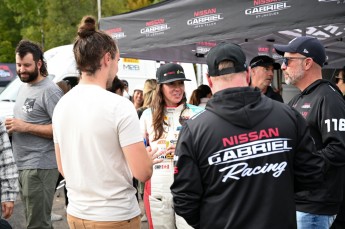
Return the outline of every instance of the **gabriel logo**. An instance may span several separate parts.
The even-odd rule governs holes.
[[[199,11],[195,11],[194,13],[194,17],[188,20],[187,21],[187,25],[192,26],[196,27],[195,28],[207,26],[211,26],[215,24],[216,22],[224,19],[221,15],[221,13],[217,13],[217,9],[215,8],[210,8],[212,9],[207,9]]]
[[[291,7],[292,6],[288,6],[286,1],[272,0],[254,0],[253,4],[254,6],[245,10],[245,15],[256,15],[257,17],[261,17],[277,15],[279,11],[287,9]]]
[[[121,27],[116,28],[110,29],[106,31],[112,38],[118,40],[126,37],[125,33],[123,32]]]
[[[140,33],[143,34],[144,34],[148,37],[149,36],[153,36],[160,35],[164,34],[165,31],[170,29],[170,28],[166,22],[165,24],[165,19],[161,18],[159,19],[152,20],[150,21],[145,23],[146,27],[140,29]]]

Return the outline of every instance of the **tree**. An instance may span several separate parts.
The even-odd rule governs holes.
[[[107,17],[111,16],[116,15],[127,12],[128,10],[126,7],[126,2],[122,0],[101,0],[101,17]]]
[[[0,4],[0,10],[1,14],[0,27],[1,31],[0,36],[0,62],[9,63],[13,63],[15,57],[14,52],[15,54],[15,48],[17,44],[21,39],[21,34],[17,32],[20,30],[20,26],[18,24],[15,19],[18,15],[8,8],[7,4]]]
[[[4,3],[0,5],[0,11],[2,17],[0,21],[0,52],[0,62],[14,62],[15,58],[14,51],[17,44],[21,39],[28,39],[35,42],[40,43],[43,49],[47,50],[54,47],[72,43],[77,34],[77,28],[82,17],[86,15],[92,15],[97,17],[97,0],[7,0],[0,0]],[[102,17],[106,17],[115,15],[138,9],[161,1],[159,0],[101,0],[102,4],[101,9]]]
[[[133,10],[139,9],[150,5],[155,1],[152,0],[128,0],[127,3],[127,7],[130,11]]]
[[[57,0],[55,1],[50,1],[46,4],[47,16],[45,20],[45,24],[48,25],[45,30],[45,36],[46,50],[58,46],[69,44],[71,44],[77,35],[77,29],[80,22],[83,16],[88,15],[97,15],[97,1],[93,0]]]
[[[19,27],[20,34],[23,39],[29,39],[36,42],[40,43],[44,45],[42,38],[42,34],[44,34],[44,19],[46,16],[46,12],[45,8],[46,0],[37,1],[35,0],[3,0],[9,9],[13,12],[13,16],[15,21]]]

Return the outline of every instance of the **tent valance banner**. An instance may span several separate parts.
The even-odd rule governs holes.
[[[275,58],[281,58],[273,49],[273,43],[285,44],[295,37],[303,35],[317,37],[325,46],[328,58],[326,68],[339,68],[345,65],[345,0],[226,0],[168,0],[136,11],[111,17],[101,18],[99,23],[100,29],[106,32],[118,41],[119,46],[122,57],[127,57],[154,60],[199,63],[205,63],[205,55],[210,48],[223,41],[232,42],[241,45],[247,56],[247,61],[257,55],[269,55]]]

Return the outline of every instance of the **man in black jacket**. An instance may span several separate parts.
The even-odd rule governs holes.
[[[299,113],[287,105],[270,99],[263,95],[259,89],[248,87],[249,79],[245,56],[239,45],[222,43],[210,50],[207,59],[208,68],[209,72],[207,78],[214,95],[209,101],[205,110],[186,122],[180,133],[175,153],[177,159],[174,182],[171,187],[175,212],[184,218],[193,228],[203,228],[222,229],[227,228],[254,229],[289,229],[296,228],[296,221],[294,193],[303,192],[308,192],[316,187],[322,178],[321,168],[322,164],[322,159],[312,153],[315,149],[304,119]]]
[[[311,130],[311,134],[315,142],[317,150],[317,154],[324,160],[324,181],[318,188],[309,193],[301,193],[296,196],[297,222],[299,229],[305,228],[326,229],[330,228],[339,210],[343,195],[343,180],[345,160],[345,104],[340,91],[337,86],[330,82],[322,79],[322,67],[326,59],[326,55],[323,45],[315,38],[302,36],[290,41],[288,45],[274,45],[278,54],[284,55],[282,67],[286,83],[291,84],[300,89],[301,93],[292,99],[289,104],[300,112],[306,120]]]
[[[272,99],[280,102],[284,102],[282,97],[279,93],[275,92],[271,86],[270,86],[272,82],[274,75],[274,70],[276,69],[280,69],[280,65],[279,63],[275,63],[274,59],[268,56],[264,55],[260,55],[255,57],[250,61],[250,73],[251,77],[250,84],[251,87],[258,87],[262,92],[264,94],[268,97]]]

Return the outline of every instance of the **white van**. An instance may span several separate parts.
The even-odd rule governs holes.
[[[55,83],[62,80],[68,80],[74,87],[78,82],[79,78],[79,74],[77,70],[73,52],[73,45],[65,45],[47,50],[44,54],[47,63],[48,75]],[[146,79],[156,78],[156,69],[160,66],[161,62],[126,58],[120,58],[118,75],[119,79],[124,79],[128,81],[129,85],[129,94],[132,95],[135,88],[139,85],[143,86]],[[16,78],[4,89],[0,95],[0,120],[3,121],[5,117],[13,114],[13,108],[15,103],[19,88],[22,83],[19,78]],[[185,81],[185,86],[187,98],[189,98],[193,90],[197,88],[196,78],[193,64],[179,63],[183,66],[187,78],[192,80],[190,81]]]

